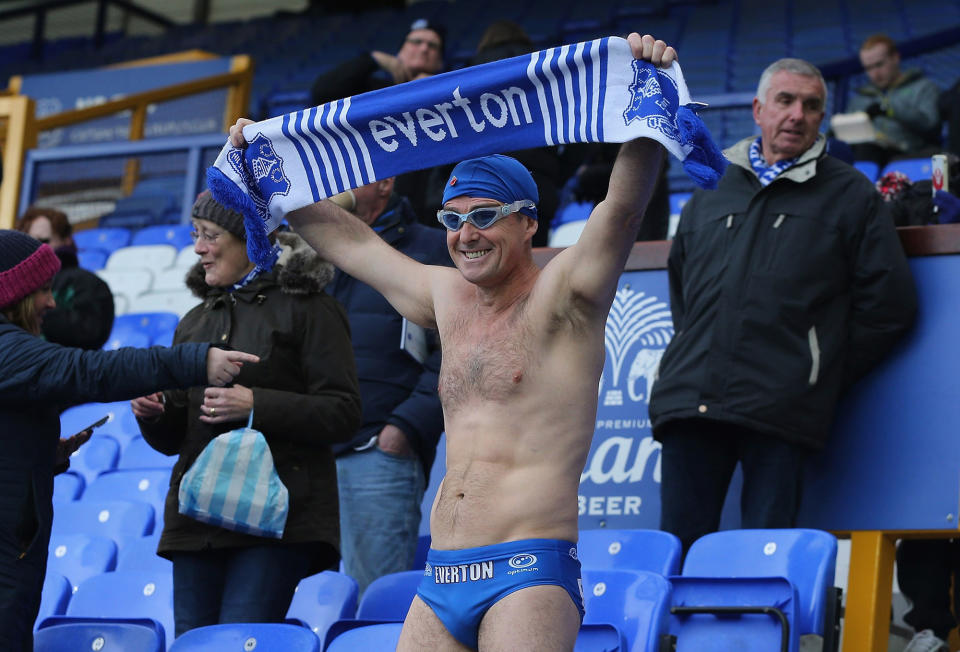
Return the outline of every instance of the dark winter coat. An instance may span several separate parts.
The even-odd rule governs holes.
[[[169,387],[183,387],[206,382],[206,354],[209,347],[204,342],[171,348],[121,349],[114,351],[85,351],[49,343],[0,317],[0,650],[30,649],[31,631],[38,612],[53,514],[52,502],[55,456],[60,433],[59,415],[64,408],[80,403],[124,400]]]
[[[359,425],[360,401],[346,317],[340,305],[322,290],[332,275],[332,266],[322,262],[298,237],[286,233],[280,243],[298,249],[274,268],[232,293],[205,285],[201,266],[195,266],[188,275],[188,286],[204,301],[180,320],[173,342],[194,341],[216,342],[260,356],[259,364],[245,365],[233,383],[253,390],[254,404],[253,428],[264,433],[278,473],[289,492],[290,508],[282,542],[316,542],[314,561],[318,570],[336,562],[339,545],[339,520],[336,472],[331,445],[349,440]],[[180,455],[173,469],[164,515],[164,527],[158,550],[159,554],[268,544],[275,541],[240,533],[196,521],[178,513],[178,492],[181,478],[207,444],[218,435],[246,424],[246,419],[211,425],[199,420],[205,387],[197,386],[185,391],[165,392],[165,412],[155,420],[139,420],[146,441],[161,453]]]
[[[697,191],[685,206],[669,258],[671,305],[676,333],[663,356],[649,404],[655,436],[664,424],[675,419],[698,417],[733,423],[813,448],[824,446],[840,392],[873,367],[912,324],[916,308],[915,287],[887,207],[869,181],[853,168],[826,154],[822,137],[794,165],[763,189],[750,165],[747,152],[752,139],[743,140],[726,153],[731,162],[716,191]]]
[[[381,294],[365,283],[337,270],[327,289],[345,308],[349,319],[363,405],[362,425],[349,444],[335,446],[338,455],[350,452],[354,446],[365,444],[388,423],[402,430],[423,464],[424,472],[428,475],[434,460],[436,446],[443,428],[443,416],[437,389],[441,355],[437,341],[431,355],[422,365],[400,348],[403,319]],[[373,226],[387,243],[413,259],[428,265],[451,265],[444,232],[419,225],[406,201],[395,195]]]

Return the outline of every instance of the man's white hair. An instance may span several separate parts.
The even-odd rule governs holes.
[[[796,58],[782,58],[769,65],[763,72],[759,81],[756,96],[761,105],[765,103],[767,94],[772,76],[777,72],[784,71],[799,75],[818,78],[823,89],[824,106],[826,106],[828,92],[826,83],[819,69],[815,66],[804,60]]]

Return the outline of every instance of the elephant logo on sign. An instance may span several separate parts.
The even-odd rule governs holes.
[[[661,358],[664,353],[664,349],[652,349],[644,348],[639,351],[633,361],[628,373],[628,394],[631,400],[636,401],[644,400],[649,403],[653,383],[656,379]],[[645,381],[645,393],[639,393],[636,388],[637,383],[642,377]]]

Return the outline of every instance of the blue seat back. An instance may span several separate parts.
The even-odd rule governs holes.
[[[676,192],[674,193],[670,193],[669,197],[670,207],[670,214],[679,215],[682,211],[683,207],[692,195],[692,193],[686,192]]]
[[[97,228],[74,231],[73,238],[78,250],[97,249],[110,253],[122,247],[129,245],[131,238],[131,232],[124,228],[106,228]]]
[[[364,593],[357,610],[357,618],[369,620],[400,621],[404,620],[423,576],[423,570],[413,570],[389,574],[378,578],[371,582]]]
[[[320,652],[320,641],[315,634],[308,629],[294,625],[277,623],[245,623],[241,624],[224,624],[202,627],[190,630],[178,637],[169,648],[169,652],[218,652],[252,650],[259,652]],[[355,650],[366,649],[387,649],[385,648],[354,648]]]
[[[134,234],[131,244],[136,245],[159,244],[171,244],[179,249],[193,244],[191,236],[192,225],[186,224],[164,224],[144,227]]]
[[[925,158],[907,159],[893,161],[887,164],[883,169],[880,176],[892,171],[897,171],[904,174],[913,182],[921,180],[928,180],[932,178],[932,164],[930,156]]]
[[[153,506],[156,518],[161,521],[171,476],[171,469],[120,469],[104,472],[95,481],[87,486],[81,501],[118,499],[145,502]]]
[[[82,494],[86,484],[82,475],[72,471],[68,471],[54,475],[54,488],[53,499],[60,501],[70,501],[79,499]]]
[[[395,650],[401,633],[402,623],[390,623],[370,624],[344,631],[327,643],[326,652],[356,652],[360,650]]]
[[[688,552],[683,568],[683,576],[730,577],[782,577],[788,579],[797,589],[799,602],[796,623],[800,634],[824,634],[824,616],[827,606],[828,591],[834,584],[837,547],[836,537],[825,531],[809,529],[756,529],[752,530],[731,530],[712,533],[695,541]]]
[[[583,569],[622,569],[650,571],[664,575],[674,575],[679,573],[681,554],[681,542],[675,535],[658,530],[642,529],[593,529],[579,531],[578,554]]]
[[[171,469],[178,459],[177,455],[169,456],[159,452],[151,447],[142,436],[136,436],[122,450],[117,467],[119,469],[133,469],[137,468],[144,469]]]
[[[624,636],[614,625],[600,624],[582,624],[579,631],[574,647],[574,652],[616,652],[629,650]]]
[[[87,534],[53,535],[48,546],[49,551],[47,568],[67,578],[75,588],[89,577],[116,569],[117,559],[117,544],[111,539],[103,536]]]
[[[41,601],[35,628],[44,619],[51,616],[64,614],[72,594],[73,588],[69,580],[59,573],[52,571],[48,568],[42,588]]]
[[[73,595],[67,608],[67,616],[90,618],[146,618],[154,620],[161,624],[168,639],[172,639],[174,634],[172,575],[147,571],[114,571],[92,577],[81,583]]]
[[[357,582],[351,577],[342,573],[330,571],[325,571],[302,579],[299,583],[286,615],[288,619],[297,621],[308,627],[322,640],[331,624],[337,620],[354,618],[357,610],[358,588]]]
[[[582,580],[585,614],[583,624],[612,624],[625,636],[629,650],[657,652],[659,648],[661,635],[667,632],[671,597],[671,585],[662,575],[645,571],[617,570],[593,570],[583,569]]]
[[[119,401],[107,403],[88,403],[71,407],[61,413],[61,436],[66,437],[75,434],[105,416],[109,416],[109,421],[94,432],[98,434],[111,434],[123,445],[135,434],[140,433],[128,401]],[[129,431],[131,427],[135,428],[135,432],[124,437],[119,431]]]
[[[110,435],[102,434],[96,429],[93,435],[89,441],[78,449],[70,458],[70,466],[71,470],[83,476],[86,486],[91,485],[102,472],[113,470],[117,467],[120,455],[120,443]]]
[[[34,652],[75,652],[79,650],[96,650],[100,652],[164,652],[166,636],[160,624],[150,619],[138,618],[84,618],[64,616],[55,616],[42,620],[34,638]]]
[[[160,557],[157,552],[159,533],[155,532],[152,536],[130,537],[124,537],[118,541],[118,548],[116,569],[122,571],[147,571],[172,575],[172,562],[164,557]]]
[[[783,614],[784,622],[770,613],[750,613],[715,615],[711,613],[671,613],[669,632],[677,638],[676,652],[725,652],[731,650],[742,652],[769,652],[783,649],[784,638],[787,652],[798,652],[799,633],[793,625],[796,621],[797,595],[795,587],[783,577],[696,577],[678,576],[671,579],[673,589],[672,608],[734,607],[742,609],[776,607]]]
[[[114,332],[141,331],[152,340],[159,334],[171,329],[175,329],[179,321],[179,317],[176,313],[168,312],[140,312],[119,315],[115,318],[113,326]]]
[[[126,536],[142,536],[150,533],[154,530],[155,516],[153,507],[148,503],[117,500],[113,501],[100,501],[91,499],[67,502],[54,501],[54,516],[52,527],[52,534],[94,534],[115,539]]]
[[[104,268],[109,252],[99,249],[90,248],[88,249],[78,250],[77,256],[79,267],[91,271],[99,270]]]
[[[871,182],[875,182],[879,175],[879,166],[876,162],[870,161],[854,161],[854,167],[866,176]]]

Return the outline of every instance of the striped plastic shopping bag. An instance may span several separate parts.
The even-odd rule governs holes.
[[[182,478],[179,490],[179,512],[194,519],[227,529],[265,537],[282,538],[289,509],[289,493],[276,471],[268,444],[262,433],[252,428],[252,410],[247,426],[217,436],[204,449]]]

